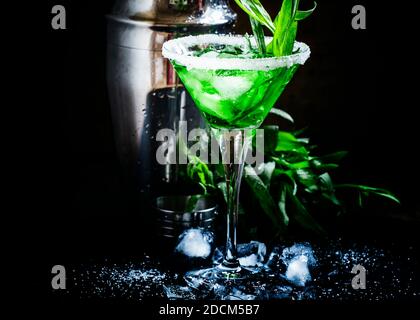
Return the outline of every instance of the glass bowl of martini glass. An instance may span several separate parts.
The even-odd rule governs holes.
[[[246,154],[252,140],[253,130],[259,127],[295,73],[299,66],[304,64],[310,55],[310,49],[305,43],[295,42],[292,55],[277,57],[261,57],[258,53],[254,37],[209,34],[194,36],[182,37],[165,42],[162,49],[163,56],[168,58],[202,114],[219,144],[225,174],[227,195],[227,218],[226,243],[223,262],[213,268],[187,273],[185,277],[190,286],[197,287],[198,283],[202,284],[204,278],[209,285],[218,280],[238,280],[243,279],[254,273],[240,265],[237,255],[237,228],[240,186]],[[266,37],[266,43],[270,42],[271,38]]]

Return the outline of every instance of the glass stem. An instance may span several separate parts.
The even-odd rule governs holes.
[[[252,137],[252,130],[221,130],[216,130],[215,134],[218,140],[222,157],[226,182],[227,220],[227,233],[225,257],[221,267],[232,269],[239,269],[240,267],[237,255],[237,227],[239,208],[239,199],[240,187],[246,156]]]

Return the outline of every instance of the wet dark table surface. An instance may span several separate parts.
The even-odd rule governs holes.
[[[219,285],[205,292],[189,288],[184,279],[184,274],[189,270],[211,266],[211,260],[195,259],[189,260],[177,255],[149,256],[146,252],[127,258],[109,258],[97,257],[67,265],[69,284],[67,292],[52,292],[56,297],[88,301],[94,300],[107,301],[111,300],[122,301],[141,301],[154,300],[163,301],[171,299],[192,300],[208,299],[219,300],[278,300],[289,301],[293,300],[314,301],[409,301],[420,299],[420,291],[418,247],[414,245],[402,245],[391,244],[385,247],[379,245],[348,242],[344,243],[340,240],[331,240],[321,244],[305,243],[312,248],[316,263],[309,267],[310,279],[302,286],[287,280],[284,275],[287,267],[275,252],[281,252],[295,243],[280,244],[268,247],[263,263],[266,267],[260,270],[266,270],[269,264],[271,272],[266,277],[264,272],[259,272],[256,277],[239,286],[228,281],[223,287]],[[366,288],[357,290],[352,287],[352,280],[355,275],[351,271],[357,264],[366,269]]]

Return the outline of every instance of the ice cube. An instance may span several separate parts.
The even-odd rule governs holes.
[[[215,76],[212,81],[212,85],[219,93],[222,99],[236,100],[249,91],[253,86],[254,82],[250,79],[243,76],[242,77],[236,76]]]
[[[297,286],[305,286],[306,282],[311,280],[311,275],[309,270],[309,266],[313,266],[316,264],[316,260],[313,254],[312,248],[307,244],[296,244],[291,247],[284,249],[281,258],[287,267],[285,275],[286,279],[290,282]]]
[[[290,262],[290,263],[287,268],[285,276],[289,281],[297,286],[305,286],[305,283],[309,280],[311,280],[311,277],[308,266],[308,259],[305,255],[300,255]]]
[[[197,228],[193,228],[185,231],[179,236],[179,241],[175,249],[178,252],[188,257],[193,258],[206,258],[210,255],[213,241],[214,237],[212,233],[203,229]]]
[[[237,249],[238,253],[238,257],[239,261],[242,266],[251,267],[257,267],[262,266],[266,253],[266,244],[256,241],[252,241],[247,244],[239,244]]]
[[[316,260],[313,251],[311,247],[308,243],[299,243],[284,249],[281,256],[281,260],[285,263],[286,266],[288,266],[290,262],[300,255],[303,255],[307,257],[309,266],[315,266],[316,264]]]
[[[266,264],[265,262],[265,267],[268,269],[273,269],[271,270],[276,271],[280,270],[283,265],[283,263],[281,259],[281,248],[275,246],[268,257]]]

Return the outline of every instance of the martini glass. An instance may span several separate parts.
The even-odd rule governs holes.
[[[256,54],[251,54],[250,48],[256,47],[254,39],[241,36],[221,35],[212,34],[178,38],[164,43],[162,51],[163,55],[170,60],[180,78],[210,127],[213,134],[218,140],[225,172],[227,196],[227,227],[226,244],[223,262],[215,268],[205,269],[186,277],[190,285],[196,287],[197,278],[205,278],[209,280],[220,279],[241,279],[250,274],[249,269],[241,267],[237,255],[237,229],[240,183],[243,171],[246,154],[251,142],[253,129],[259,127],[293,76],[300,65],[304,64],[310,54],[310,49],[306,44],[295,42],[292,56],[258,58]],[[267,44],[271,39],[267,36],[266,40]],[[225,48],[230,48],[227,54]]]

